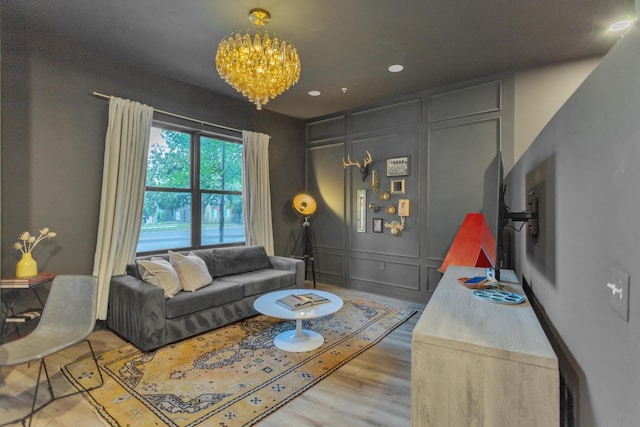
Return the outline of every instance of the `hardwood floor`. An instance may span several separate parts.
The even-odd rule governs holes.
[[[318,288],[342,295],[358,296],[413,308],[419,311],[402,325],[388,335],[380,342],[256,425],[262,427],[336,426],[341,425],[352,427],[387,426],[401,427],[410,425],[411,403],[410,389],[411,333],[424,308],[424,304],[413,303],[333,286],[319,284]],[[3,368],[0,383],[0,425],[28,413],[33,395],[38,368],[37,364]],[[50,404],[34,415],[32,426],[63,427],[88,427],[105,425],[93,411],[92,407],[79,396],[72,396]],[[46,359],[56,395],[73,391],[59,372],[59,367],[88,352],[87,344],[82,343]],[[125,344],[125,342],[110,331],[96,331],[90,338],[95,351],[102,352]],[[48,397],[46,384],[41,383],[39,396]],[[17,427],[21,423],[6,424]]]

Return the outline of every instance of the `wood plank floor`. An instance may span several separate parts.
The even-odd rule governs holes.
[[[411,333],[425,305],[380,296],[326,285],[317,286],[340,295],[358,296],[413,308],[418,312],[379,343],[350,362],[312,388],[256,425],[261,427],[344,426],[354,427],[387,426],[401,427],[410,425],[411,408],[410,383],[411,343]],[[0,381],[0,425],[28,413],[32,399],[38,368],[37,363],[2,369]],[[72,396],[50,404],[33,416],[33,427],[91,427],[104,425],[89,405],[79,396]],[[88,346],[82,343],[48,358],[47,363],[56,395],[73,391],[59,372],[59,367],[88,352]],[[110,331],[97,331],[92,334],[91,341],[96,352],[101,352],[123,345],[124,341]],[[45,397],[49,395],[44,382],[41,386],[39,395]],[[17,427],[21,423],[6,424]]]

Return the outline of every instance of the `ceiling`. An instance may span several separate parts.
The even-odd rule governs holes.
[[[292,117],[304,119],[325,115],[428,89],[497,73],[580,58],[602,55],[610,49],[621,35],[606,31],[608,26],[616,18],[633,14],[634,0],[224,0],[2,0],[8,10],[26,21],[29,29],[48,32],[124,62],[229,96],[243,98],[220,78],[215,68],[215,54],[219,40],[230,34],[256,27],[248,21],[249,10],[255,7],[266,8],[271,14],[271,23],[264,29],[293,43],[298,49],[302,64],[300,82],[263,107]],[[405,70],[399,73],[391,73],[386,69],[393,64],[404,64]],[[308,95],[309,90],[319,90],[323,95],[314,98]]]

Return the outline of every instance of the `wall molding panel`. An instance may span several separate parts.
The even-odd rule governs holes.
[[[420,97],[406,101],[381,107],[364,110],[357,112],[351,114],[352,122],[352,135],[356,135],[379,131],[387,129],[395,129],[408,126],[414,126],[420,124],[420,114],[421,102]]]
[[[501,111],[502,107],[502,80],[496,80],[485,83],[472,86],[431,95],[428,99],[429,122],[435,122],[450,119],[470,116],[484,113]]]
[[[319,281],[351,288],[366,288],[386,295],[426,302],[442,276],[438,269],[466,212],[479,212],[482,208],[484,176],[502,146],[502,120],[506,108],[513,109],[513,99],[502,99],[503,80],[493,77],[482,81],[464,83],[443,89],[427,91],[381,104],[307,122],[307,189],[322,199],[332,193],[331,199],[320,202],[326,205],[341,201],[342,215],[337,214],[340,208],[322,209],[314,216],[314,222],[322,224],[314,230],[321,235],[315,249],[321,263]],[[400,236],[392,236],[389,228],[383,227],[383,233],[373,232],[373,218],[381,218],[384,224],[402,220],[396,213],[390,213],[385,209],[390,205],[398,209],[400,199],[409,199],[409,216],[405,218],[405,228]],[[408,174],[400,176],[387,176],[386,159],[408,157]],[[368,150],[374,160],[369,166],[369,175],[364,181],[357,167],[342,168],[342,160],[350,156],[352,161],[363,161]],[[356,197],[360,189],[366,191],[366,207],[363,213],[357,210]],[[403,181],[404,193],[391,193],[391,181]],[[378,174],[379,191],[373,192],[371,178],[373,170]],[[357,231],[357,218],[364,213],[365,232]],[[388,200],[380,200],[380,193],[390,192]],[[368,207],[370,203],[379,207],[378,212]]]
[[[350,258],[350,273],[349,278],[378,284],[394,288],[400,288],[406,290],[420,291],[420,265],[406,262],[396,262],[385,260],[377,260],[366,257],[352,256]]]
[[[307,144],[315,144],[333,140],[337,138],[344,138],[345,132],[345,116],[338,116],[309,123],[306,126],[306,138]]]
[[[496,191],[496,189],[484,189],[484,175],[488,168],[494,167],[492,163],[500,147],[500,117],[476,120],[461,124],[428,130],[429,159],[427,168],[429,172],[428,185],[429,208],[427,225],[428,249],[426,254],[429,259],[443,259],[459,227],[468,212],[482,212],[486,191]]]
[[[317,276],[331,275],[337,277],[344,277],[346,268],[345,259],[342,253],[336,253],[332,251],[328,251],[324,248],[319,247],[315,249],[315,267]]]

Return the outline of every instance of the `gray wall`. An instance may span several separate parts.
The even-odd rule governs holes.
[[[558,110],[600,62],[601,57],[593,57],[517,71],[515,75],[515,107],[514,138],[515,160],[519,159],[526,149]]]
[[[497,156],[501,149],[508,159],[513,159],[513,81],[512,77],[494,77],[430,91],[333,116],[307,121],[307,190],[318,199],[319,209],[312,219],[317,266],[322,281],[425,302],[436,287],[441,275],[438,270],[466,214],[470,212],[487,212],[491,228],[495,232],[497,217]],[[385,213],[385,205],[398,205],[399,199],[410,199],[410,216],[406,219],[404,231],[400,237],[393,237],[387,227],[383,233],[372,233],[372,218],[381,218],[386,223],[401,218]],[[363,161],[367,150],[371,153],[374,161],[368,168],[378,172],[380,189],[376,194],[371,187],[371,175],[364,182],[357,167],[342,168],[342,160],[348,156],[354,161]],[[381,206],[380,212],[366,208],[366,232],[357,232],[356,192],[363,189],[367,191],[367,202]],[[386,177],[386,159],[409,157],[409,176]],[[379,199],[380,192],[389,191],[391,179],[405,179],[406,194],[393,194],[388,202]]]
[[[551,120],[513,168],[507,178],[509,204],[516,210],[525,209],[526,192],[534,188],[540,195],[541,224],[540,239],[536,244],[523,232],[515,234],[515,266],[518,273],[529,282],[543,309],[543,317],[548,318],[564,355],[561,361],[565,370],[574,373],[567,378],[578,403],[578,426],[637,426],[640,419],[640,316],[639,279],[640,229],[635,219],[640,213],[640,119],[640,29],[636,26],[607,54],[599,65]],[[630,274],[629,317],[627,321],[617,315],[609,306],[610,292],[606,287],[613,267]]]
[[[19,233],[26,230],[34,232],[46,225],[57,232],[59,236],[34,252],[40,269],[64,273],[91,273],[95,249],[100,197],[105,134],[107,124],[108,102],[92,95],[93,91],[135,100],[160,109],[235,128],[263,132],[271,135],[270,157],[275,246],[276,253],[284,254],[290,233],[297,219],[290,209],[291,194],[304,188],[304,123],[266,110],[259,112],[248,102],[220,96],[199,88],[115,62],[97,52],[88,52],[62,40],[57,40],[39,28],[32,28],[28,22],[14,22],[9,10],[3,7],[2,48],[2,231],[2,275],[14,274],[18,253],[12,246]],[[159,120],[170,121],[166,116],[157,116]]]

